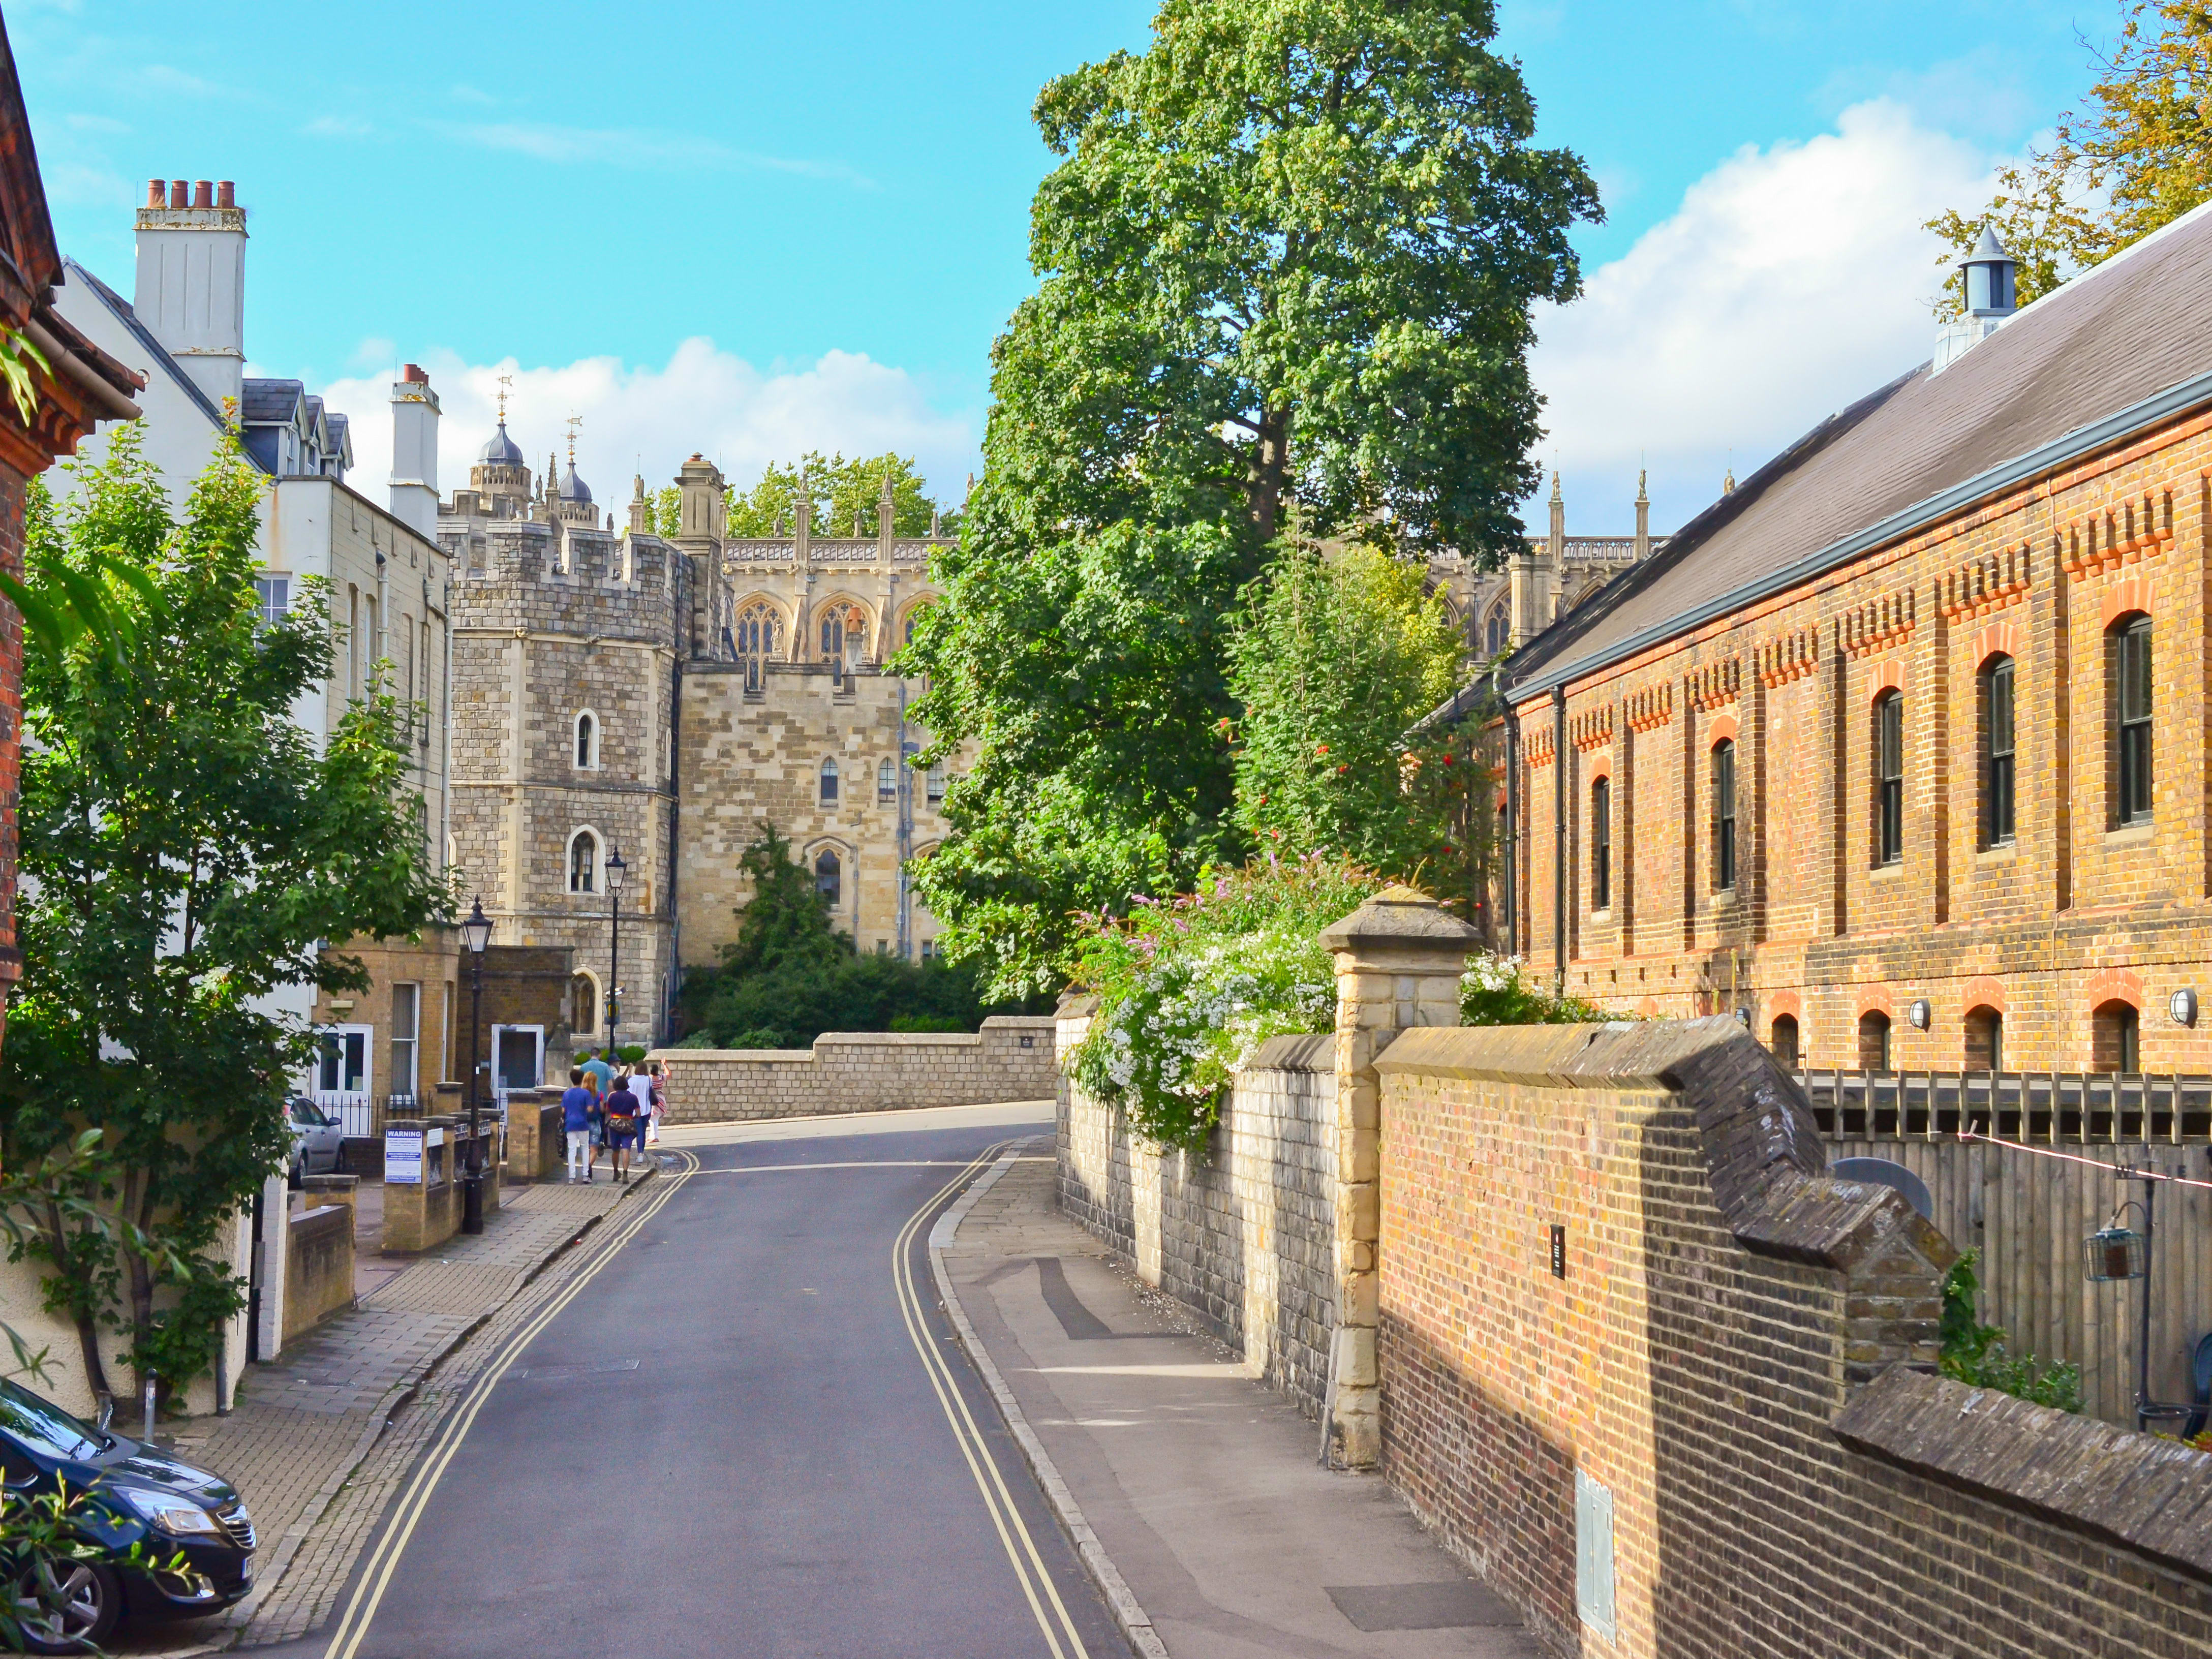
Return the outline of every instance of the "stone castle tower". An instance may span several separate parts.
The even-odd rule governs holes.
[[[933,538],[895,537],[887,488],[874,538],[817,538],[803,507],[789,536],[733,541],[725,535],[725,479],[696,453],[678,471],[678,535],[659,536],[642,477],[635,478],[624,529],[600,514],[574,462],[535,479],[502,419],[469,477],[439,513],[438,536],[454,558],[453,714],[454,842],[465,879],[495,922],[500,943],[566,948],[573,965],[565,1033],[580,1045],[604,1039],[609,990],[620,984],[618,1036],[624,1043],[665,1041],[681,969],[716,963],[748,895],[738,861],[765,821],[786,836],[855,946],[919,957],[934,953],[935,923],[908,893],[903,866],[941,839],[943,773],[920,774],[908,763],[925,740],[905,712],[921,686],[883,669],[928,596],[925,572]],[[613,977],[609,874],[617,854],[623,865],[619,981]]]

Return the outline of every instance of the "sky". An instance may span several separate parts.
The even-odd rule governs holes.
[[[249,213],[246,331],[251,373],[301,377],[354,417],[357,487],[378,495],[389,461],[388,384],[403,360],[428,368],[444,405],[440,483],[449,493],[489,431],[498,375],[513,375],[509,429],[537,464],[578,415],[577,465],[603,503],[626,500],[633,471],[657,485],[696,450],[741,483],[807,448],[915,455],[941,499],[957,500],[979,459],[993,337],[1034,282],[1026,260],[1028,200],[1051,163],[1028,114],[1047,78],[1147,39],[1149,5],[821,0],[803,7],[757,3],[313,7],[110,0],[10,0],[4,11],[62,247],[129,295],[133,215],[150,177],[234,179]],[[1822,416],[1929,356],[1939,252],[1921,222],[1985,198],[1992,168],[2033,141],[2088,83],[2088,47],[2116,27],[2117,0],[1957,0],[1938,11],[1895,0],[1505,0],[1497,48],[1522,64],[1539,106],[1539,141],[1583,155],[1601,187],[1606,221],[1578,230],[1584,297],[1540,316],[1533,371],[1548,402],[1542,460],[1559,471],[1575,533],[1626,532],[1638,467],[1649,470],[1655,529],[1669,530]]]

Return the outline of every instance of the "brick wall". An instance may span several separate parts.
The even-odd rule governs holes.
[[[1520,1609],[1556,1653],[1753,1657],[2212,1654],[2212,1457],[1892,1366],[1930,1359],[1948,1244],[1887,1190],[1832,1181],[1796,1091],[1732,1019],[1626,1026],[1408,1031],[1382,1057],[1380,1304],[1384,1471],[1448,1543]],[[1615,1627],[1609,1638],[1581,1618],[1577,1586],[1577,1474],[1611,1495]],[[1565,1227],[1564,1278],[1553,1273],[1553,1226]]]
[[[1048,1098],[1056,1079],[1049,1017],[994,1016],[975,1034],[823,1033],[807,1051],[674,1049],[655,1051],[668,1069],[665,1121],[676,1124],[773,1118]]]
[[[1264,1043],[1241,1073],[1205,1153],[1164,1152],[1133,1142],[1117,1113],[1061,1081],[1059,1120],[1059,1202],[1071,1218],[1134,1261],[1140,1276],[1194,1310],[1217,1334],[1260,1364],[1265,1381],[1288,1392],[1310,1414],[1318,1414],[1327,1393],[1328,1338],[1335,1325],[1334,1227],[1335,1146],[1330,1130],[1336,1098],[1334,1038],[1326,1036],[1278,1037]],[[1060,1021],[1063,1050],[1081,1039],[1080,1017]]]
[[[2212,980],[2212,845],[2205,833],[2212,729],[2206,695],[2208,468],[2212,468],[2212,422],[2198,416],[2015,491],[1595,673],[1570,687],[1564,744],[1548,702],[1523,705],[1518,907],[1523,951],[1547,971],[1555,963],[1554,866],[1565,874],[1569,986],[1621,1012],[1686,1016],[1747,1009],[1762,1039],[1781,1015],[1798,1021],[1801,1054],[1813,1065],[1857,1065],[1859,1016],[1889,1010],[1895,1066],[1954,1069],[1973,1062],[1969,1012],[2000,1013],[2008,1068],[2079,1070],[2096,1065],[2095,1008],[2117,1000],[2141,1009],[2142,1066],[2154,1072],[2212,1070],[2212,1020],[2179,1026],[2163,1014],[2170,993]],[[2134,613],[2150,617],[2154,696],[2152,820],[2122,827],[2115,810],[2109,630]],[[1982,669],[2000,653],[2016,664],[2017,830],[2010,843],[1988,846],[1982,817]],[[1888,689],[1904,699],[1903,858],[1885,866],[1875,848],[1875,702]],[[1725,890],[1714,879],[1711,750],[1724,736],[1735,743],[1738,876]],[[1591,784],[1609,779],[1613,848],[1610,902],[1595,908],[1590,882]],[[1929,1029],[1912,1030],[1902,1010],[1922,995],[1934,1005]],[[1565,781],[1566,857],[1556,859],[1556,791]]]

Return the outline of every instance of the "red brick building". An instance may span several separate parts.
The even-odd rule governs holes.
[[[0,327],[36,347],[53,372],[35,374],[37,399],[33,416],[27,423],[10,397],[0,393],[0,570],[21,577],[26,483],[78,444],[99,421],[135,418],[140,413],[131,395],[143,385],[137,375],[94,347],[54,312],[51,291],[61,267],[11,51],[0,26]],[[23,969],[14,924],[21,735],[22,645],[20,618],[13,606],[0,599],[0,1014]]]
[[[1628,1012],[1739,1012],[1780,1053],[1814,1066],[2196,1072],[2212,1068],[2212,210],[2201,210],[1970,340],[1824,422],[1684,527],[1659,553],[1516,653],[1503,676],[1504,770],[1496,801],[1513,888],[1492,890],[1493,921],[1517,950],[1581,994]]]

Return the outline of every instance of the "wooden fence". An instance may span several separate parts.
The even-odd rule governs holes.
[[[2087,1413],[2116,1425],[2134,1427],[2137,1329],[2146,1280],[2094,1283],[2085,1273],[2083,1242],[2143,1192],[2143,1183],[2118,1179],[2115,1166],[2147,1168],[2199,1181],[2212,1179],[2212,1079],[2066,1074],[1841,1073],[1801,1073],[1831,1158],[1884,1158],[1912,1170],[1929,1188],[1933,1223],[1957,1245],[1981,1249],[1982,1318],[2008,1330],[2011,1348],[2080,1367]],[[2183,1402],[2191,1398],[2191,1361],[2198,1341],[2212,1329],[2212,1189],[2159,1182],[2152,1268],[2149,1388],[2154,1399]],[[1960,1127],[1995,1139],[1961,1139]]]

